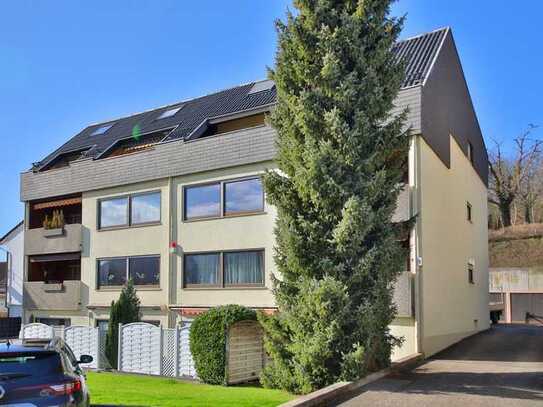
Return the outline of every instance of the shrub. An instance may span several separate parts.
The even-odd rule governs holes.
[[[238,321],[247,320],[256,320],[256,312],[243,306],[232,304],[213,308],[198,316],[191,325],[190,334],[190,348],[198,376],[203,382],[211,384],[227,384],[226,359],[226,338],[229,327]]]

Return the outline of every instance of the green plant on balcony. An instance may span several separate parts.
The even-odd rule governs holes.
[[[43,222],[43,228],[48,230],[51,229],[60,229],[64,227],[65,223],[64,214],[62,210],[54,210],[50,218],[47,214]]]

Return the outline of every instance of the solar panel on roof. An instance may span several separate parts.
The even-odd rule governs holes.
[[[248,94],[253,94],[258,92],[271,90],[275,85],[275,83],[271,80],[265,80],[267,81],[263,81],[255,83],[249,91]]]
[[[183,106],[180,106],[178,107],[166,110],[159,115],[156,120],[160,120],[166,118],[174,116],[178,111],[180,111]]]
[[[113,126],[113,124],[109,124],[107,125],[101,126],[94,130],[91,134],[91,136],[104,134],[106,132]]]

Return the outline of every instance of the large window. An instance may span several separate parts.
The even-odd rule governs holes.
[[[205,218],[210,217],[216,217],[220,216],[221,198],[221,186],[218,182],[217,184],[204,185],[185,188],[185,210],[185,219]]]
[[[207,286],[220,287],[259,287],[264,285],[264,250],[248,250],[246,251],[238,251],[186,254],[184,264],[184,287],[203,287]]]
[[[136,195],[131,197],[131,224],[136,225],[134,224],[154,223],[160,221],[160,208],[161,200],[160,193],[156,192],[155,193]]]
[[[200,254],[186,255],[185,260],[185,285],[219,285],[220,253],[207,253],[205,254]]]
[[[120,197],[103,199],[99,201],[99,228],[103,229],[146,224],[157,223],[161,221],[161,197],[160,192],[152,192]]]
[[[138,256],[136,257],[128,257],[101,259],[97,263],[98,273],[98,287],[118,287],[124,285],[131,278],[135,286],[159,286],[160,280],[160,256]]]
[[[250,178],[246,179],[220,182],[209,184],[186,187],[184,189],[184,220],[211,218],[257,213],[264,211],[264,196],[261,178]]]
[[[122,197],[120,198],[116,198],[104,200],[100,201],[99,207],[100,213],[100,227],[105,228],[119,226],[128,226],[128,197]]]
[[[262,211],[264,208],[262,183],[260,178],[228,182],[224,183],[224,189],[225,215],[234,214],[252,213],[255,212]]]

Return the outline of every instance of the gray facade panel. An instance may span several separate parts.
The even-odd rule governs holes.
[[[392,114],[401,114],[407,107],[407,126],[411,127],[412,134],[420,134],[421,130],[421,86],[410,87],[399,92],[397,99],[395,101],[395,107],[392,111]]]
[[[124,156],[96,160],[88,159],[72,162],[69,167],[40,172],[26,172],[21,175],[21,201],[27,201],[71,194],[169,177],[201,172],[272,160],[276,155],[275,132],[272,128],[265,126],[187,142],[179,140],[157,145],[151,150]],[[409,107],[408,124],[416,134],[420,132],[420,86],[400,91],[393,113],[398,113]]]
[[[395,283],[394,287],[393,296],[393,301],[397,308],[397,317],[413,317],[413,302],[412,277],[410,271],[403,271],[400,275]]]
[[[422,136],[445,164],[450,167],[450,147],[449,134],[454,137],[464,152],[467,154],[468,142],[474,147],[474,167],[486,186],[488,182],[488,158],[486,148],[478,122],[451,32],[449,31],[434,66],[429,75],[426,84],[422,87],[421,116],[421,128]]]
[[[155,146],[152,150],[109,159],[97,160],[88,159],[71,163],[70,167],[36,173],[28,172],[21,174],[21,200],[25,201],[105,188],[174,176],[271,160],[275,155],[274,131],[268,127],[262,127],[191,142],[176,141]]]

